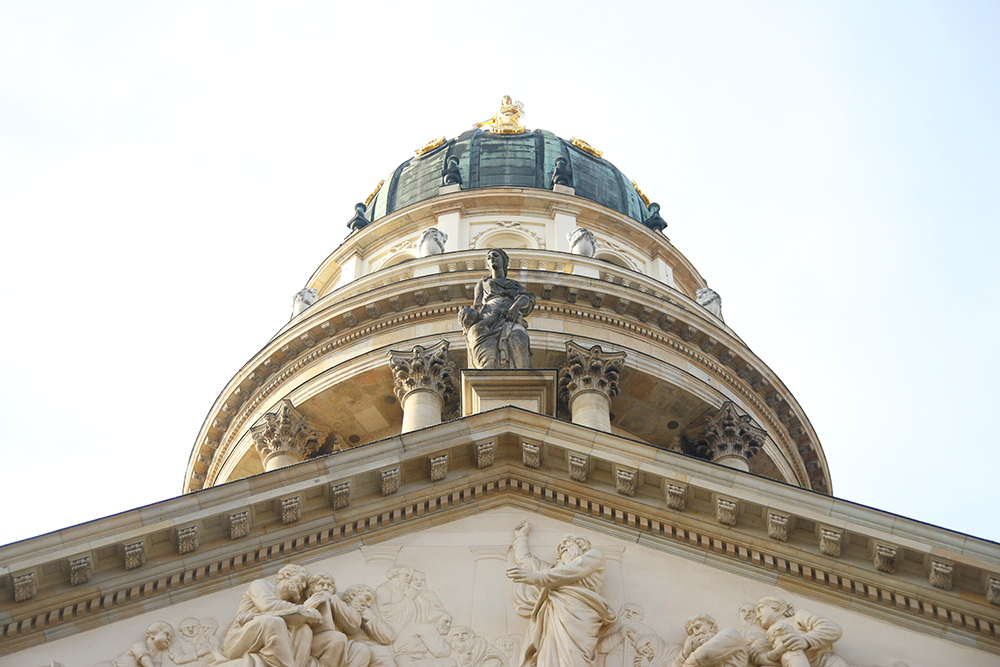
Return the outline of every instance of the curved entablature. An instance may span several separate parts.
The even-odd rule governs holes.
[[[511,275],[540,297],[529,322],[538,367],[562,365],[566,340],[607,343],[628,353],[622,393],[612,404],[617,432],[662,447],[673,447],[679,432],[733,400],[769,433],[771,442],[756,459],[752,471],[829,494],[831,489],[826,463],[813,429],[790,392],[721,320],[680,292],[617,266],[617,281],[553,271],[555,264],[546,270],[536,268],[514,269]],[[459,367],[464,366],[464,343],[456,319],[458,309],[471,301],[470,288],[482,275],[479,250],[453,254],[457,269],[441,273],[437,264],[427,275],[387,281],[401,266],[374,273],[321,299],[282,330],[229,384],[204,424],[187,470],[186,492],[261,471],[252,467],[255,455],[248,430],[287,397],[309,417],[339,431],[334,406],[355,421],[339,425],[347,447],[398,432],[402,412],[392,395],[386,350],[447,339]],[[537,260],[537,251],[510,251],[512,267]],[[445,255],[416,260],[415,274],[421,263],[444,261]],[[599,261],[580,257],[576,261],[593,265]]]
[[[395,212],[355,232],[318,267],[304,287],[316,289],[321,297],[369,274],[420,257],[494,247],[565,253],[584,258],[594,256],[605,266],[632,269],[692,297],[707,284],[691,263],[660,233],[641,225],[627,215],[568,193],[515,188],[493,188],[489,189],[446,193]],[[594,241],[593,250],[569,242],[570,235],[580,227],[589,231]],[[437,239],[446,238],[440,245],[427,241],[425,235],[431,228],[440,231]]]

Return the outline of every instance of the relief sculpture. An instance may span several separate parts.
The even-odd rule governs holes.
[[[810,611],[796,608],[782,597],[770,596],[736,610],[742,627],[721,629],[711,614],[697,613],[687,617],[682,629],[657,615],[658,623],[649,626],[643,606],[626,601],[615,614],[602,594],[608,565],[603,552],[581,535],[567,534],[558,541],[554,565],[535,558],[529,547],[530,523],[525,520],[516,525],[506,563],[474,585],[484,590],[506,581],[504,597],[490,597],[491,603],[508,608],[512,615],[478,617],[485,627],[456,623],[439,595],[428,587],[425,573],[394,561],[380,585],[353,584],[339,594],[334,577],[324,572],[310,574],[299,565],[284,565],[273,580],[257,579],[244,591],[232,623],[221,632],[215,618],[186,616],[178,622],[155,621],[146,628],[145,636],[111,661],[101,662],[95,667],[849,667],[833,646],[844,634],[838,623]]]
[[[762,667],[772,667],[777,664],[783,667],[848,667],[847,663],[834,650],[833,645],[842,635],[842,628],[832,621],[807,610],[797,610],[781,597],[771,596],[760,599],[756,605],[756,620],[764,631],[764,642],[759,639],[749,647],[752,664]]]
[[[515,606],[519,615],[529,618],[529,628],[525,642],[523,667],[588,667],[594,664],[598,638],[615,619],[615,614],[601,594],[606,570],[606,561],[602,552],[592,547],[588,539],[579,535],[569,534],[562,539],[557,548],[558,558],[553,566],[532,556],[528,544],[530,525],[525,519],[516,526],[512,543],[513,557],[516,566],[508,569],[507,576],[515,582]]]

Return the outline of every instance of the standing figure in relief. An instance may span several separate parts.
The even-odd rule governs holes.
[[[535,297],[516,281],[507,278],[510,259],[504,250],[496,248],[488,251],[486,263],[491,275],[482,279],[476,285],[473,307],[464,306],[459,313],[459,321],[465,333],[472,367],[478,369],[499,369],[503,368],[526,369],[531,368],[531,354],[528,334],[524,317],[530,314],[535,304]]]
[[[407,566],[396,566],[389,569],[386,574],[387,580],[377,588],[375,592],[378,611],[386,621],[397,631],[421,620],[416,599],[418,593],[411,585],[414,569]]]
[[[686,639],[680,654],[674,661],[674,667],[748,667],[748,652],[746,643],[743,637],[737,630],[729,628],[719,631],[717,623],[711,616],[702,613],[689,617],[685,623]]]
[[[307,586],[308,575],[300,565],[289,564],[278,570],[274,584],[264,579],[254,581],[243,595],[234,620],[227,629],[223,643],[223,653],[229,660],[239,660],[249,657],[249,664],[273,667],[288,667],[296,664],[291,631],[305,625],[317,624],[321,621],[320,613],[299,603]]]
[[[806,657],[809,667],[848,667],[847,663],[834,651],[833,645],[842,635],[842,628],[832,621],[806,610],[796,611],[793,606],[780,597],[770,596],[758,601],[756,605],[756,619],[765,632],[770,645],[762,648],[751,645],[751,657],[755,665],[763,666],[771,664],[771,656],[778,657],[784,667],[802,664],[796,653],[800,652]],[[772,626],[779,623],[788,626],[771,632]]]
[[[460,667],[508,667],[505,655],[483,638],[478,636],[468,626],[455,626],[449,631],[448,642],[453,652],[453,656]]]
[[[414,599],[417,604],[418,614],[419,621],[427,622],[430,611],[434,609],[443,609],[444,606],[437,594],[427,589],[426,584],[426,574],[420,571],[414,571],[411,577],[410,586],[414,593]]]
[[[342,601],[336,594],[337,590],[334,578],[327,573],[316,573],[308,578],[307,596],[304,606],[317,610],[321,617],[320,622],[312,626],[311,638],[307,645],[303,640],[304,648],[309,649],[306,654],[299,643],[301,639],[296,638],[297,664],[301,667],[314,664],[309,661],[310,655],[320,667],[368,667],[370,656],[367,646],[349,643],[348,636],[357,632],[361,625],[361,618],[357,611]]]
[[[164,658],[167,654],[174,636],[174,631],[171,625],[160,620],[149,625],[146,631],[144,641],[136,642],[124,653],[111,661],[98,663],[95,667],[161,667]]]
[[[447,642],[447,637],[451,629],[452,617],[443,610],[431,611],[429,622],[415,623],[401,630],[394,646],[398,667],[457,667],[455,660],[450,657],[451,649]]]
[[[375,600],[375,593],[368,585],[356,584],[347,588],[341,595],[342,601],[352,607],[361,616],[361,625],[357,632],[353,634],[348,633],[348,638],[352,643],[357,642],[367,646],[371,654],[370,667],[397,667],[395,657],[391,647],[396,638],[396,631],[374,610]]]
[[[515,567],[508,569],[507,576],[515,582],[514,592],[516,612],[530,619],[522,667],[589,667],[595,663],[597,639],[615,619],[614,613],[601,594],[607,563],[602,552],[594,548],[584,536],[568,534],[558,544],[558,559],[552,566],[532,556],[528,547],[529,523],[522,520],[515,529],[512,545]]]

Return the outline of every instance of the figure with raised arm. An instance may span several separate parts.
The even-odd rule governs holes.
[[[606,559],[601,551],[592,547],[588,539],[580,535],[568,534],[558,543],[556,563],[551,565],[534,557],[529,550],[528,539],[531,524],[522,520],[515,529],[512,545],[515,567],[509,568],[506,575],[516,583],[514,593],[517,613],[530,619],[522,667],[590,667],[595,663],[597,639],[615,619],[615,614],[601,594],[606,570]]]

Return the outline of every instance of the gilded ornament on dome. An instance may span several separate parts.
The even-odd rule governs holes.
[[[647,208],[650,206],[650,199],[643,193],[634,180],[632,180],[631,184],[634,188],[636,192]]]
[[[498,134],[519,134],[525,132],[525,128],[520,122],[524,112],[524,105],[519,101],[513,101],[509,95],[503,95],[500,109],[492,118],[474,125],[475,128],[482,128],[488,126],[491,133]]]
[[[386,180],[382,179],[377,185],[375,189],[370,193],[366,199],[364,204],[366,208],[368,207],[371,202],[376,196],[380,190]]]
[[[446,139],[443,135],[442,137],[431,140],[421,147],[414,150],[416,156],[419,157],[428,153],[445,143]]]
[[[586,141],[574,137],[569,141],[572,145],[587,153],[599,158],[603,156],[603,152],[593,147]]]

